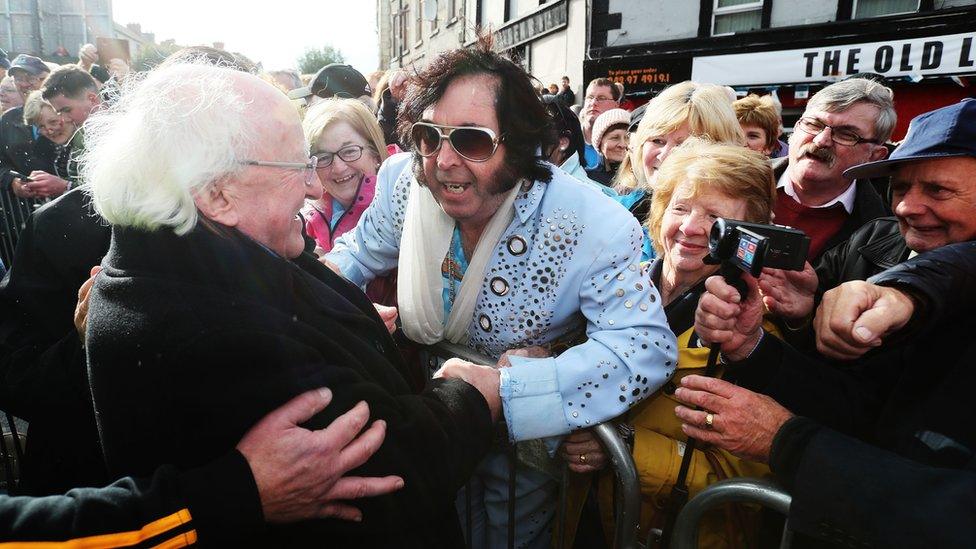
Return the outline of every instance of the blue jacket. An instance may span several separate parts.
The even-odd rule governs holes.
[[[556,357],[537,359],[513,356],[511,368],[501,369],[500,392],[510,437],[517,441],[564,434],[614,418],[663,385],[675,370],[676,345],[662,309],[660,295],[640,265],[642,232],[634,217],[620,205],[556,168],[550,183],[537,181],[515,199],[515,216],[496,247],[486,268],[485,285],[470,321],[468,346],[486,355],[498,357],[508,350],[535,345],[548,346]],[[345,276],[361,286],[397,267],[400,240],[410,183],[413,179],[410,153],[391,156],[379,170],[376,197],[354,230],[342,235],[326,258],[340,267]]]

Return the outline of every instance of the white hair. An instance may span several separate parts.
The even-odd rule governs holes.
[[[199,219],[193,196],[218,180],[241,170],[259,130],[260,117],[247,112],[249,100],[235,83],[235,79],[258,78],[199,59],[156,68],[141,78],[126,81],[125,88],[114,105],[91,116],[84,127],[86,148],[79,161],[82,181],[86,184],[97,212],[112,225],[154,230],[167,226],[182,236],[193,229]]]
[[[806,106],[806,110],[821,110],[827,112],[842,112],[852,108],[855,104],[862,103],[873,105],[879,109],[878,118],[874,121],[875,133],[874,140],[882,143],[889,139],[897,122],[897,116],[893,103],[893,90],[878,82],[865,78],[851,78],[826,86],[811,97]]]

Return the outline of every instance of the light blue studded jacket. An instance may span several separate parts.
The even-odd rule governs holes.
[[[622,206],[556,168],[550,183],[536,181],[515,198],[515,217],[494,249],[486,270],[485,283],[470,321],[468,346],[483,354],[497,358],[507,350],[537,345],[566,350],[551,358],[511,357],[512,367],[500,370],[500,391],[510,438],[519,441],[564,434],[614,418],[663,385],[674,371],[676,360],[675,337],[668,327],[658,292],[640,265],[642,232],[634,217]],[[338,265],[345,276],[360,286],[396,268],[409,186],[413,177],[410,153],[391,156],[380,169],[375,197],[355,229],[340,237],[326,259]]]

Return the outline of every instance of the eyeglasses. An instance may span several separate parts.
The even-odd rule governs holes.
[[[346,163],[353,162],[358,160],[363,156],[364,147],[357,145],[349,145],[334,152],[324,151],[317,153],[313,156],[317,161],[317,168],[320,169],[326,168],[332,165],[335,157],[337,156]]]
[[[796,123],[795,128],[810,135],[816,136],[820,134],[828,127],[831,131],[831,140],[835,143],[840,145],[852,147],[864,142],[877,144],[876,140],[863,138],[854,131],[842,128],[838,128],[826,124],[820,120],[812,117],[802,117]]]
[[[242,160],[241,164],[254,166],[282,168],[304,170],[304,181],[305,185],[310,187],[315,178],[315,171],[317,167],[318,159],[313,156],[306,163],[298,162],[260,161],[258,160]]]
[[[444,140],[449,141],[455,152],[462,157],[472,162],[485,162],[496,152],[499,143],[504,140],[504,136],[498,138],[492,129],[474,126],[451,126],[441,125],[425,122],[417,122],[412,126],[411,137],[417,148],[417,152],[424,157],[429,157],[438,153]]]
[[[584,99],[585,102],[593,103],[612,102],[618,102],[611,97],[599,96],[595,96],[587,95]]]

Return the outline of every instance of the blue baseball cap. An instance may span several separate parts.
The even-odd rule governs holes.
[[[50,68],[39,58],[24,54],[20,54],[12,61],[8,72],[12,73],[16,71],[21,70],[33,76],[37,76],[41,74],[50,73]]]
[[[976,157],[976,99],[968,98],[955,104],[919,115],[911,121],[906,137],[889,158],[852,167],[844,172],[845,176],[851,178],[877,177],[890,175],[899,165],[908,162],[941,158],[969,156]]]

